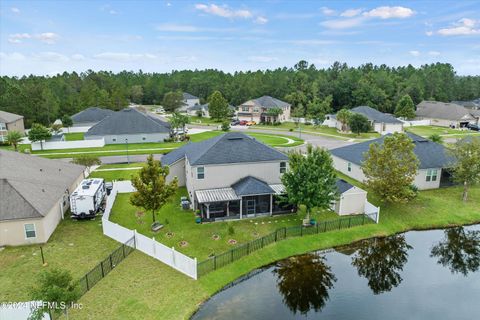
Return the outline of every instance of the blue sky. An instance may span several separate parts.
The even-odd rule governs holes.
[[[337,60],[355,66],[369,62],[394,66],[411,64],[415,66],[438,61],[451,63],[459,74],[480,75],[480,1],[214,1],[48,1],[0,1],[0,75],[42,74],[50,75],[65,71],[106,70],[116,71],[141,69],[145,72],[167,72],[173,70],[215,68],[230,72],[292,66],[303,58],[319,67],[327,67]]]

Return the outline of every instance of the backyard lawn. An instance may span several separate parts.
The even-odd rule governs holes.
[[[475,131],[467,130],[453,129],[445,127],[433,126],[414,126],[412,127],[405,127],[405,130],[412,133],[425,137],[428,137],[433,134],[438,134],[445,137],[451,136],[455,137],[456,136],[458,137],[472,135],[480,135],[480,133]]]
[[[73,141],[84,140],[84,133],[82,132],[79,132],[75,133],[64,133],[64,134],[66,141]]]
[[[193,116],[189,116],[190,120],[190,123],[193,124],[205,125],[209,126],[211,125],[216,126],[221,125],[222,122],[220,121],[214,120],[210,118],[204,117]]]

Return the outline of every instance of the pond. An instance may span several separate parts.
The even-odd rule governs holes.
[[[371,239],[333,250],[306,254],[289,258],[253,272],[228,286],[205,303],[192,319],[329,319],[476,319],[480,313],[480,225],[465,227],[459,227],[442,230],[411,232],[390,237]]]

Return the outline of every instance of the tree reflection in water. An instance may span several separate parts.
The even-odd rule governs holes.
[[[462,227],[457,227],[444,230],[444,239],[434,246],[431,250],[431,257],[435,257],[438,258],[438,263],[449,268],[452,273],[460,273],[466,276],[470,272],[477,272],[480,266],[480,231],[470,230],[472,231],[467,231]]]
[[[393,288],[398,286],[403,280],[399,272],[402,271],[408,259],[408,250],[412,248],[406,241],[404,235],[397,235],[392,237],[382,238],[377,238],[361,242],[360,247],[352,258],[352,265],[356,267],[359,275],[364,277],[368,280],[368,284],[374,294],[378,294],[391,291]]]
[[[279,262],[274,271],[277,276],[277,286],[280,292],[283,296],[283,301],[293,313],[299,312],[304,315],[313,308],[317,313],[324,307],[329,298],[328,290],[333,288],[336,278],[332,272],[330,267],[325,264],[325,257],[313,253],[292,257]]]

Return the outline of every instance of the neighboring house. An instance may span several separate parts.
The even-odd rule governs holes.
[[[84,138],[90,140],[105,138],[105,144],[145,143],[146,142],[163,142],[170,134],[170,124],[157,118],[139,111],[133,108],[126,108],[114,113],[93,126],[85,133]]]
[[[363,115],[369,120],[373,131],[377,132],[383,135],[391,133],[399,132],[403,132],[403,122],[395,118],[393,115],[389,114],[383,113],[375,109],[368,106],[359,106],[350,110],[351,112]],[[330,127],[334,127],[341,131],[342,127],[341,122],[336,120],[336,115],[327,114],[325,120],[323,124]]]
[[[479,122],[480,112],[479,110],[468,109],[464,106],[453,103],[448,103],[433,101],[423,101],[417,105],[416,116],[418,120],[423,120],[427,119],[431,121],[431,124],[436,126],[462,128],[465,127],[469,124],[476,124]]]
[[[69,195],[81,182],[84,177],[84,167],[66,162],[38,157],[15,152],[0,150],[0,246],[11,245],[21,245],[37,243],[46,243],[58,224],[62,220],[69,205]]]
[[[367,191],[360,188],[352,185],[346,181],[342,179],[337,179],[336,185],[339,199],[333,202],[331,209],[340,215],[363,214],[365,211],[365,205],[367,201]]]
[[[184,92],[183,95],[183,104],[185,104],[176,111],[182,112],[186,112],[188,109],[189,108],[194,106],[200,104],[200,99],[197,97],[189,93]]]
[[[452,103],[464,106],[465,108],[473,110],[479,110],[480,108],[480,98],[477,99],[469,101],[451,101],[451,103]]]
[[[0,110],[0,142],[6,142],[6,137],[9,131],[17,131],[24,135],[25,130],[24,125],[24,117],[20,115],[15,114]]]
[[[290,120],[291,109],[291,105],[288,103],[272,97],[268,96],[263,96],[256,99],[249,100],[241,104],[238,108],[237,116],[239,120],[254,121],[258,123],[267,122],[282,122]],[[274,108],[280,108],[283,112],[277,117],[269,116],[268,111]]]
[[[290,212],[294,209],[290,206],[284,205],[278,195],[284,194],[285,189],[281,181],[281,175],[287,170],[288,162],[288,156],[242,133],[233,133],[227,133],[198,143],[190,143],[165,155],[162,159],[162,164],[170,167],[169,182],[176,176],[179,181],[179,186],[186,186],[194,209],[199,210],[203,219],[207,221],[222,219],[238,219],[260,215]]]
[[[90,107],[71,116],[72,121],[74,127],[90,127],[96,124],[114,113],[114,111],[109,109],[98,107]]]
[[[210,117],[209,110],[209,103],[207,103],[202,105],[198,104],[188,108],[187,110],[187,114],[191,116],[197,116],[199,111],[203,112],[202,113],[202,116],[208,118]],[[236,110],[234,106],[230,105],[228,105],[228,107],[231,113],[234,114]]]
[[[445,184],[449,183],[450,174],[447,169],[451,166],[451,160],[447,154],[446,148],[442,145],[411,133],[406,133],[413,141],[415,145],[414,152],[420,162],[419,170],[415,178],[414,185],[421,190],[439,188],[441,184]],[[364,160],[364,154],[369,151],[370,144],[375,143],[382,144],[385,136],[380,138],[343,147],[338,148],[331,150],[333,160],[335,169],[360,182],[364,182],[366,178],[362,170],[361,165]]]

